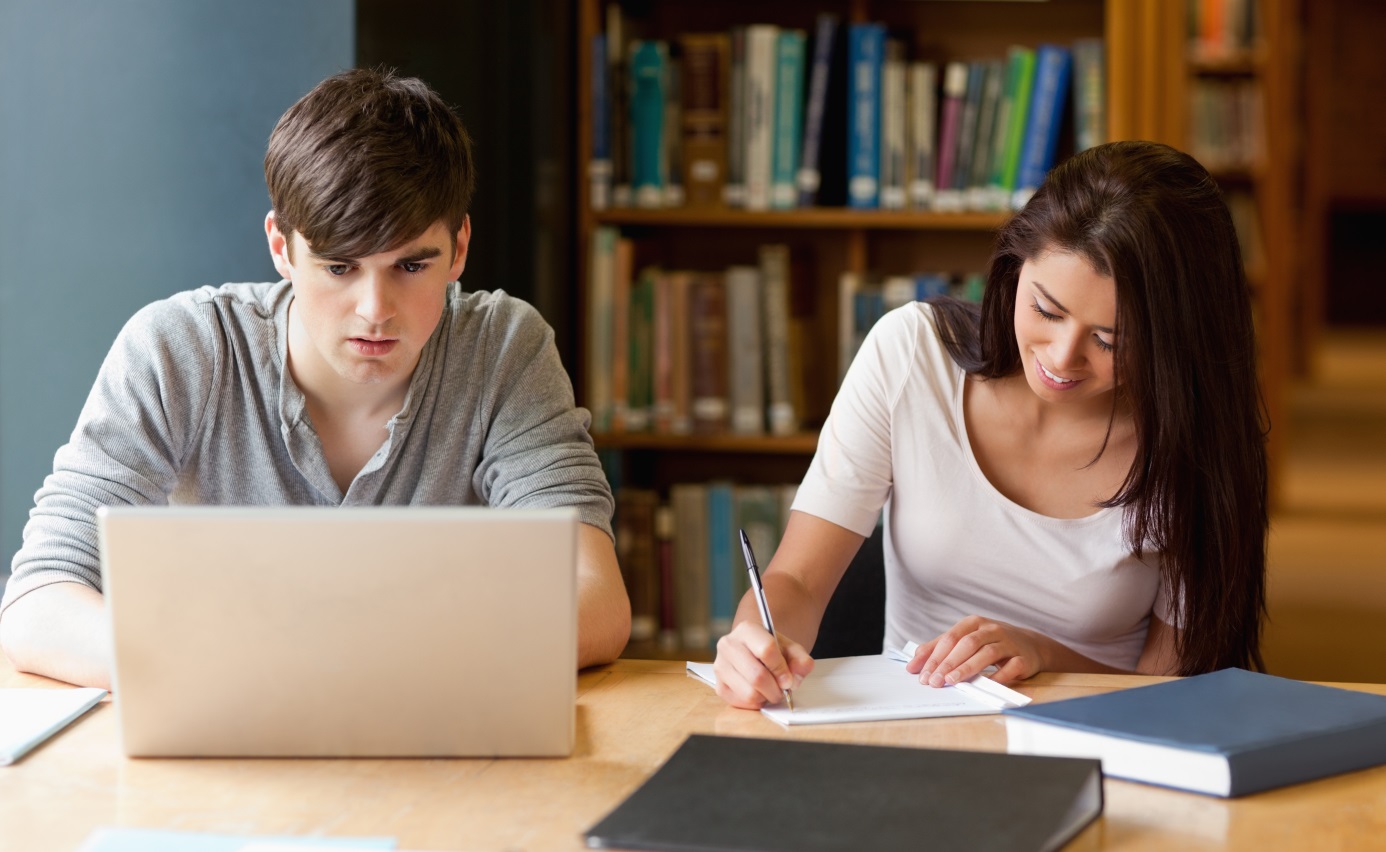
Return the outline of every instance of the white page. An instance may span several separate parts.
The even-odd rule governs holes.
[[[795,710],[791,711],[782,703],[762,708],[762,713],[782,725],[814,724],[990,714],[998,713],[1005,706],[1020,706],[1029,702],[1028,698],[980,675],[969,682],[952,687],[934,688],[920,683],[917,676],[906,671],[901,652],[892,651],[885,654],[817,660],[813,672],[794,691]],[[687,668],[689,674],[715,688],[716,679],[712,664],[689,662]]]
[[[87,711],[106,695],[106,690],[94,688],[50,689],[28,688],[0,688],[0,765],[9,765],[40,743]]]

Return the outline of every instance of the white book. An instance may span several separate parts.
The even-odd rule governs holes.
[[[770,244],[761,246],[759,253],[760,269],[762,279],[766,405],[770,432],[776,435],[789,435],[799,430],[799,414],[794,407],[791,375],[789,317],[790,312],[789,247],[783,244]]]
[[[765,432],[765,404],[763,359],[762,286],[759,268],[750,266],[733,266],[726,271],[728,344],[728,383],[731,407],[731,432],[754,436]]]
[[[903,209],[906,203],[905,167],[906,155],[905,63],[903,42],[892,39],[887,42],[882,74],[881,156],[880,165],[880,206],[884,209]]]
[[[587,318],[587,331],[586,404],[591,414],[593,432],[603,432],[611,429],[613,413],[612,384],[613,355],[614,263],[615,245],[619,235],[615,228],[599,227],[593,232],[589,268]]]
[[[937,122],[937,65],[930,62],[913,62],[908,68],[907,94],[910,128],[908,144],[910,175],[908,191],[910,207],[926,210],[932,206],[935,192],[934,174],[936,169],[935,154],[935,138]]]
[[[753,210],[770,210],[773,155],[777,47],[779,28],[773,25],[757,24],[746,28],[746,68],[744,109],[745,113],[745,208]]]

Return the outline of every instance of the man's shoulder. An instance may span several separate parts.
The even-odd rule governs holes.
[[[550,328],[537,309],[525,300],[508,294],[503,289],[464,291],[454,282],[450,297],[451,303],[452,333],[468,335],[498,335],[506,339],[529,334],[544,335]]]
[[[229,283],[217,286],[209,285],[190,290],[182,291],[148,304],[135,315],[136,320],[160,326],[175,325],[197,320],[198,315],[205,314],[208,310],[240,312],[247,311],[264,318],[272,317],[280,300],[288,291],[288,282]]]

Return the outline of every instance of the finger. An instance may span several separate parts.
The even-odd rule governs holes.
[[[918,646],[911,660],[906,663],[906,670],[912,674],[918,674],[922,671],[932,652],[938,639],[934,639],[922,644]]]
[[[797,688],[802,682],[813,670],[815,663],[813,659],[805,648],[792,640],[782,636],[780,636],[780,645],[793,679],[792,688]]]
[[[937,669],[952,652],[958,641],[972,632],[981,621],[978,617],[970,616],[959,621],[947,631],[932,642],[933,648],[928,658],[920,670],[920,682],[925,683],[930,683]]]
[[[759,696],[763,703],[775,704],[783,701],[783,691],[794,686],[794,677],[774,638],[759,626],[743,624],[718,643],[731,639],[729,660],[742,680]]]
[[[1018,655],[1012,657],[1003,664],[996,673],[990,676],[993,681],[1003,684],[1011,684],[1032,676],[1036,673],[1036,666],[1024,657]]]
[[[929,681],[931,686],[947,686],[968,679],[988,666],[1010,655],[1004,645],[1005,633],[993,624],[984,624],[958,640],[947,656],[935,667]]]
[[[743,709],[757,709],[768,701],[779,701],[781,693],[769,671],[747,646],[740,632],[734,631],[718,640],[714,671],[717,677],[717,693],[728,703]]]

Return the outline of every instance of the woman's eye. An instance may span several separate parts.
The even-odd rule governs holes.
[[[1038,313],[1043,319],[1050,321],[1057,321],[1061,319],[1058,315],[1050,313],[1041,308],[1038,302],[1033,302],[1033,310]]]

